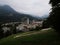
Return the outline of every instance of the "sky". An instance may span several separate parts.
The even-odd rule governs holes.
[[[0,0],[0,5],[8,5],[12,7],[12,8],[18,12],[27,14],[31,14],[33,16],[43,16],[49,14],[50,11],[49,11],[51,7],[49,4],[49,0]]]

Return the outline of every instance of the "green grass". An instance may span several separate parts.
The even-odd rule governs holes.
[[[60,45],[60,39],[57,34],[54,30],[50,29],[50,30],[43,31],[39,31],[27,32],[25,33],[12,35],[6,38],[0,40],[0,45]],[[27,36],[22,36],[15,38],[14,37],[18,35],[25,35]],[[33,34],[31,33],[35,33],[33,32],[39,32],[41,33]],[[27,34],[31,34],[32,35],[27,35]]]

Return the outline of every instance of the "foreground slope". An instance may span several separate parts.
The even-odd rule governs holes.
[[[60,45],[60,40],[57,34],[54,30],[51,29],[47,30],[48,29],[45,30],[35,31],[23,33],[21,34],[16,34],[8,37],[0,40],[0,45]]]

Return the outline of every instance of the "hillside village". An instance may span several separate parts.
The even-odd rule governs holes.
[[[40,27],[41,29],[43,21],[38,21],[34,20],[30,21],[28,17],[25,21],[21,22],[14,22],[6,23],[1,25],[3,30],[4,30],[4,34],[6,31],[12,31],[15,27],[16,32],[22,31],[25,32],[32,30],[30,29],[35,29],[36,27]]]

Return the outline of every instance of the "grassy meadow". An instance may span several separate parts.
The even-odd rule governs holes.
[[[7,37],[0,40],[0,45],[60,45],[60,39],[58,35],[53,29],[48,29],[50,30],[45,30],[33,31],[22,33],[15,34]]]

